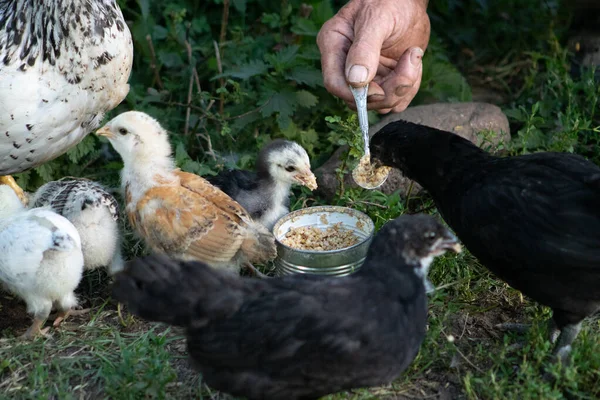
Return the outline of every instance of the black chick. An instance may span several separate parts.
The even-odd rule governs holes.
[[[490,270],[510,285],[536,301],[553,309],[551,340],[557,343],[553,353],[561,360],[567,356],[580,329],[582,319],[600,309],[600,168],[582,157],[571,154],[550,152],[503,158],[492,156],[458,135],[432,128],[402,121],[387,124],[371,140],[372,161],[399,168],[409,178],[419,183],[431,194],[439,211],[467,248]]]
[[[271,230],[278,219],[289,212],[289,196],[291,187],[293,183],[304,185],[311,190],[317,189],[316,179],[310,168],[310,161],[305,149],[298,144],[292,141],[277,139],[262,148],[258,155],[256,163],[256,172],[241,170],[226,170],[221,172],[216,176],[205,178],[213,185],[218,187],[245,208],[252,218]]]
[[[212,269],[200,262],[180,262],[157,256],[134,260],[116,279],[113,289],[113,297],[128,306],[133,313],[150,320],[187,327],[188,350],[207,383],[215,389],[251,399],[315,399],[327,394],[351,388],[385,384],[397,377],[414,359],[424,338],[427,315],[427,304],[424,281],[428,265],[434,258],[449,249],[461,251],[455,237],[439,222],[429,215],[400,217],[386,224],[375,238],[362,268],[352,276],[329,279],[311,275],[297,275],[264,280],[243,278]]]

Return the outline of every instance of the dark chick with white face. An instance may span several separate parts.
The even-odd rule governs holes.
[[[461,246],[453,233],[439,221],[428,215],[420,214],[418,215],[406,215],[389,222],[380,229],[377,236],[387,236],[388,240],[374,244],[369,258],[376,257],[380,253],[396,253],[404,259],[408,265],[414,266],[414,271],[416,275],[422,278],[427,292],[431,292],[434,288],[427,278],[429,268],[435,257],[442,255],[447,251],[451,251],[457,253],[461,252]]]
[[[312,190],[317,188],[316,178],[311,170],[309,157],[305,149],[298,144],[292,141],[277,139],[263,147],[258,155],[256,165],[256,172],[241,170],[226,170],[213,177],[207,177],[208,181],[222,190],[243,206],[250,213],[251,217],[271,230],[277,220],[289,212],[289,196],[292,184],[297,184],[305,186]]]

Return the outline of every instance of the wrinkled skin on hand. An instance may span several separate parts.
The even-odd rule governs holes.
[[[359,87],[369,83],[368,98],[368,109],[374,109],[382,113],[402,111],[407,107],[419,89],[422,73],[422,55],[428,44],[430,33],[430,22],[426,12],[427,0],[350,0],[335,16],[325,23],[318,34],[317,41],[321,54],[324,83],[329,92],[345,101],[351,109],[356,109],[348,84]]]

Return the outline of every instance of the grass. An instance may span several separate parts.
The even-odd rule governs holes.
[[[324,0],[301,1],[237,0],[231,2],[228,19],[223,19],[224,1],[169,0],[119,1],[133,32],[136,56],[129,97],[110,117],[127,109],[143,110],[157,117],[171,131],[178,165],[185,170],[209,175],[226,166],[250,167],[260,145],[277,136],[299,141],[309,151],[314,168],[322,164],[339,144],[351,144],[350,157],[357,157],[356,117],[323,89],[318,68],[319,61],[314,39],[319,27],[344,2]],[[572,70],[572,55],[565,50],[571,15],[564,2],[548,0],[490,2],[479,0],[440,0],[429,4],[433,35],[426,55],[422,88],[412,105],[436,102],[469,101],[477,88],[496,92],[511,125],[512,142],[502,144],[503,152],[514,155],[544,150],[576,152],[600,163],[600,87],[594,70]],[[495,278],[466,251],[460,255],[442,257],[433,264],[429,277],[438,289],[430,298],[428,335],[416,359],[402,376],[389,386],[335,394],[325,399],[600,399],[600,339],[598,318],[588,319],[574,344],[571,365],[559,367],[549,361],[551,347],[545,331],[550,312]],[[31,322],[21,301],[0,291],[0,399],[229,399],[227,395],[210,390],[188,364],[182,332],[159,324],[147,323],[126,313],[121,321],[110,297],[110,283],[104,272],[88,273],[78,291],[84,307],[92,307],[92,314],[69,319],[47,339],[24,343],[15,339]],[[116,188],[121,163],[107,152],[107,144],[92,135],[68,154],[18,178],[20,184],[32,191],[44,182],[66,175],[86,176]],[[374,191],[342,188],[329,204],[347,205],[369,213],[377,227],[405,212],[436,212],[427,196],[407,199]],[[143,254],[143,246],[124,221],[125,247],[129,258]],[[503,322],[532,322],[532,330],[523,335],[499,332],[494,325]],[[304,189],[295,189],[292,209],[326,202]],[[195,70],[200,83],[188,98],[190,77]],[[544,371],[555,379],[543,380]],[[374,124],[378,115],[369,113]]]
[[[43,399],[117,398],[122,399],[153,398],[198,398],[202,391],[201,378],[190,369],[185,352],[185,342],[181,333],[163,325],[146,323],[127,316],[124,321],[119,319],[115,305],[109,301],[108,289],[106,276],[93,271],[85,277],[82,287],[93,286],[96,291],[95,296],[85,296],[86,306],[91,306],[92,310],[90,316],[70,318],[61,329],[53,330],[51,338],[32,342],[9,339],[0,339],[0,398]],[[3,305],[24,313],[23,305],[7,295],[2,300]],[[10,334],[19,332],[30,322],[22,319],[19,325],[10,327]],[[185,386],[178,384],[185,379]],[[102,279],[98,280],[98,275],[102,275]]]

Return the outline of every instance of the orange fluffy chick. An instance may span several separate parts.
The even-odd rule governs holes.
[[[176,168],[171,155],[172,150],[166,132],[156,120],[144,113],[132,111],[120,114],[95,133],[107,138],[122,158],[124,165],[121,175],[121,183],[125,194],[127,215],[132,226],[145,241],[151,250],[185,260],[200,260],[216,268],[225,267],[238,271],[242,264],[267,262],[277,256],[273,235],[260,224],[252,220],[248,213],[234,200],[200,176],[182,171]]]

